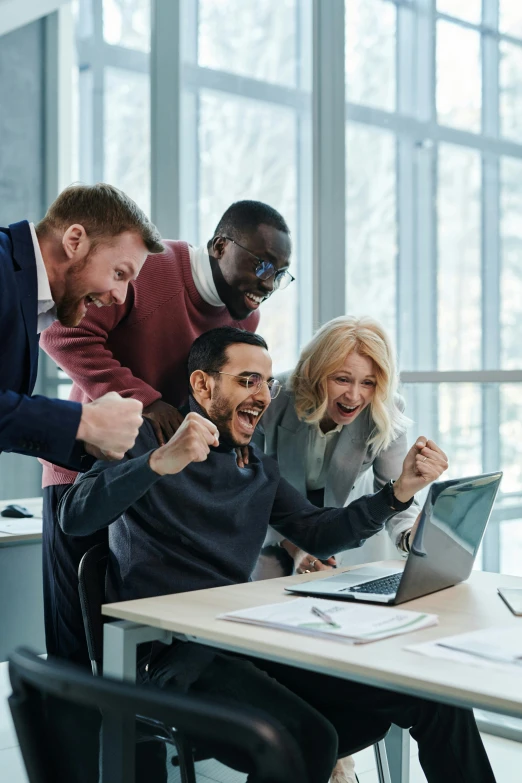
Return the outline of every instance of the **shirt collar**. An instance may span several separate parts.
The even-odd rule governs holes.
[[[343,425],[339,423],[334,429],[330,430],[325,434],[320,427],[319,423],[315,423],[314,427],[318,436],[322,438],[327,438],[333,434],[341,432]]]
[[[196,248],[189,245],[189,253],[191,265],[192,276],[198,292],[205,302],[216,307],[223,307],[224,305],[218,293],[213,276],[207,247],[204,245]]]
[[[45,310],[43,309],[39,312],[45,312],[51,309],[54,305],[48,277],[38,240],[34,224],[29,223],[33,244],[36,264],[37,278],[37,293],[38,303],[44,305],[48,305]]]

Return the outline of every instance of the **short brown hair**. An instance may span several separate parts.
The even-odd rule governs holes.
[[[115,237],[127,231],[135,232],[140,235],[150,254],[162,253],[164,249],[159,231],[132,199],[119,189],[107,183],[98,183],[94,185],[75,184],[65,188],[51,205],[45,216],[36,226],[38,236],[44,236],[56,230],[66,229],[76,223],[83,226],[89,238],[94,242]]]

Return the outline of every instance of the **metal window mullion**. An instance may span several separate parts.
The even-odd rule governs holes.
[[[414,331],[411,327],[415,318],[415,250],[414,221],[412,217],[415,213],[415,183],[414,144],[411,134],[397,133],[397,216],[398,242],[396,299],[397,325],[397,341],[399,366],[411,368],[415,367],[415,350]],[[414,116],[415,112],[415,50],[412,45],[416,34],[416,22],[414,8],[400,4],[397,8],[397,46],[396,50],[397,66],[397,110],[400,114]],[[410,416],[415,416],[414,412],[410,410]]]
[[[105,84],[105,69],[103,59],[104,42],[103,31],[103,0],[92,0],[93,16],[92,60],[88,63],[92,76],[91,113],[91,142],[92,146],[91,153],[91,161],[92,169],[89,173],[89,181],[94,182],[104,180],[105,132],[105,115],[104,106]]]
[[[500,253],[499,172],[498,155],[486,150],[482,155],[482,260],[482,366],[487,369],[497,369],[500,365]],[[498,74],[499,56],[498,39],[487,31],[495,31],[498,26],[498,0],[483,0],[483,22],[485,30],[481,37],[482,83],[482,133],[491,138],[499,138],[499,87]],[[483,470],[490,471],[498,469],[501,461],[500,448],[500,388],[498,384],[482,385],[482,452]],[[500,524],[494,522],[488,526],[483,543],[483,568],[488,571],[500,571]]]
[[[345,223],[346,186],[345,149],[345,123],[344,0],[313,0],[313,86],[312,109],[313,139],[313,200],[314,326],[345,313],[345,272],[346,254]]]
[[[310,339],[313,329],[313,222],[312,217],[313,183],[312,169],[313,149],[311,106],[312,60],[312,2],[308,0],[296,4],[296,53],[297,57],[296,70],[296,85],[300,93],[308,95],[307,108],[295,111],[297,127],[297,224],[296,231],[299,266],[296,283],[298,287],[297,304],[297,347],[298,351]]]
[[[181,72],[180,51],[180,0],[172,0],[167,3],[162,0],[152,0],[150,73],[151,77],[151,217],[164,237],[180,237],[180,204],[181,200],[180,163],[180,76]]]
[[[180,115],[183,119],[180,128],[180,189],[183,182],[183,196],[180,200],[180,237],[194,244],[199,244],[204,238],[200,237],[199,224],[200,174],[199,139],[200,84],[189,87],[185,77],[188,65],[197,73],[198,51],[198,31],[199,3],[188,0],[183,0],[181,7],[180,27],[181,33]]]

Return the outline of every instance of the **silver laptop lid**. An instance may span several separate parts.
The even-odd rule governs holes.
[[[501,472],[493,473],[435,483],[431,486],[422,511],[418,528],[396,597],[397,603],[409,600],[451,586],[468,578],[470,574],[489,519],[502,476]]]

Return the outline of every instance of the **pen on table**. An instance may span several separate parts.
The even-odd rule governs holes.
[[[329,615],[318,608],[314,606],[311,608],[311,612],[320,618],[326,623],[330,625],[335,627],[336,625],[335,621]]]

